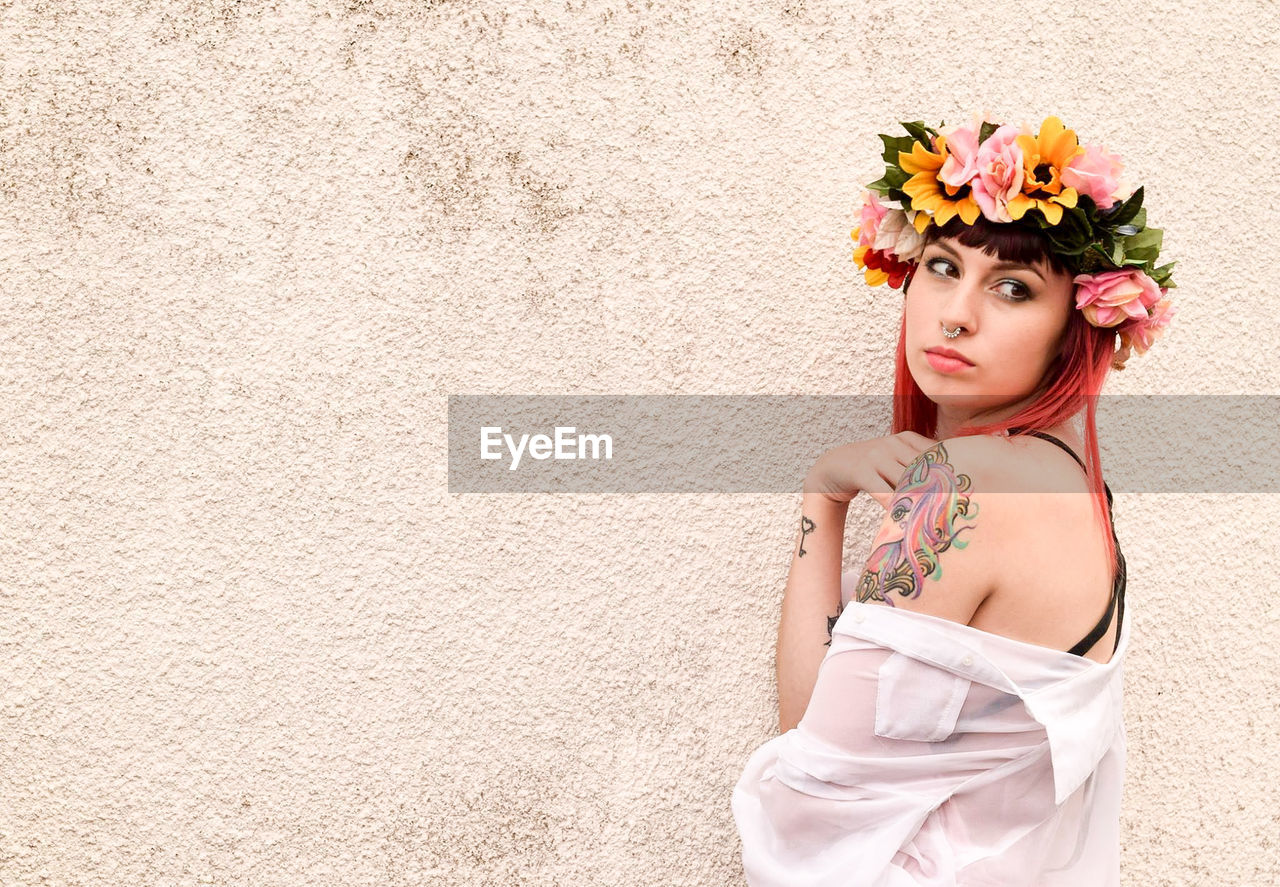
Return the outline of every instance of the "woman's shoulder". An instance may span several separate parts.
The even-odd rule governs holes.
[[[884,602],[966,623],[991,593],[1008,583],[1010,552],[1027,553],[1056,538],[1055,528],[1076,518],[1068,503],[1055,501],[1044,480],[1035,476],[1036,455],[1010,445],[1008,440],[994,436],[963,436],[943,439],[919,454],[904,471],[895,488],[889,508],[872,543],[872,552],[854,595],[860,601]],[[1071,465],[1070,456],[1059,454]]]
[[[1051,442],[1032,436],[974,438],[954,441],[961,462],[967,459],[975,466],[974,488],[986,492],[990,544],[982,555],[994,588],[967,623],[984,631],[1059,650],[1068,650],[1085,635],[1105,610],[1112,585],[1111,566],[1105,554],[1104,534],[1084,469],[1072,456]],[[1096,646],[1109,652],[1116,627]],[[1059,438],[1080,456],[1080,446],[1064,434]],[[1016,494],[1001,496],[996,489]]]
[[[998,435],[969,435],[940,440],[928,458],[938,459],[939,471],[951,479],[951,489],[984,510],[988,544],[983,553],[1003,565],[1009,551],[1026,551],[1042,545],[1047,538],[1059,541],[1059,552],[1079,552],[1086,547],[1096,517],[1087,477],[1079,464],[1058,446],[1037,437],[1006,437]]]
[[[1064,495],[1089,492],[1087,478],[1080,464],[1059,446],[1041,438],[1028,435],[1010,436],[988,434],[960,436],[942,439],[934,448],[936,456],[944,456],[953,465],[963,466],[975,488],[988,493],[1011,493],[1049,495],[1056,493]],[[1078,446],[1066,435],[1054,435],[1078,455]],[[1029,507],[1044,506],[1047,500],[1029,499],[1022,503]]]

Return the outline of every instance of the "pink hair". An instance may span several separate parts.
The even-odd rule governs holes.
[[[1087,479],[1105,532],[1105,544],[1110,562],[1119,569],[1111,519],[1107,508],[1097,440],[1096,419],[1097,398],[1110,371],[1116,340],[1115,330],[1093,327],[1079,310],[1072,310],[1064,335],[1061,356],[1054,361],[1042,383],[1041,396],[1012,417],[992,423],[965,426],[957,430],[957,435],[1001,434],[1015,427],[1021,430],[1040,430],[1063,424],[1084,409],[1083,435]],[[1030,263],[1043,262],[1058,272],[1074,273],[1051,249],[1043,235],[1021,225],[994,223],[979,215],[974,225],[967,225],[957,216],[941,227],[932,224],[925,232],[926,243],[947,236],[1004,260]],[[895,357],[893,434],[906,429],[932,438],[937,424],[937,406],[917,387],[906,362],[906,330],[904,310]],[[904,295],[919,265],[911,269],[903,285]]]

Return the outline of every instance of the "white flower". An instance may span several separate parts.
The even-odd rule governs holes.
[[[923,250],[923,238],[916,230],[913,223],[917,211],[905,212],[899,209],[891,209],[881,221],[872,248],[890,253],[902,261],[916,261]]]

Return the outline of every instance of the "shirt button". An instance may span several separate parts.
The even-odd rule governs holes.
[[[865,613],[861,611],[857,611],[854,615],[855,622],[862,623],[865,619]]]
[[[963,666],[971,666],[973,663],[973,657],[967,654],[962,661]]]

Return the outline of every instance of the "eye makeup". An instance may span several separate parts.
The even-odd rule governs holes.
[[[999,282],[998,286],[1010,284],[1015,288],[1014,292],[1021,292],[1021,295],[1001,295],[1000,297],[1006,301],[1013,302],[1021,302],[1029,300],[1032,296],[1032,291],[1025,283],[1013,278],[1007,278]],[[949,275],[934,270],[935,263],[941,263],[954,267],[954,263],[942,256],[934,256],[923,263],[933,276],[945,278]],[[1015,266],[1020,268],[1026,266]]]
[[[1042,274],[1033,266],[1022,263],[1002,260],[993,263],[992,268],[1001,270],[1010,269],[1022,270],[1035,275],[1043,281],[1047,282]],[[952,255],[957,259],[962,258],[958,252],[943,241],[934,241],[931,245]]]

